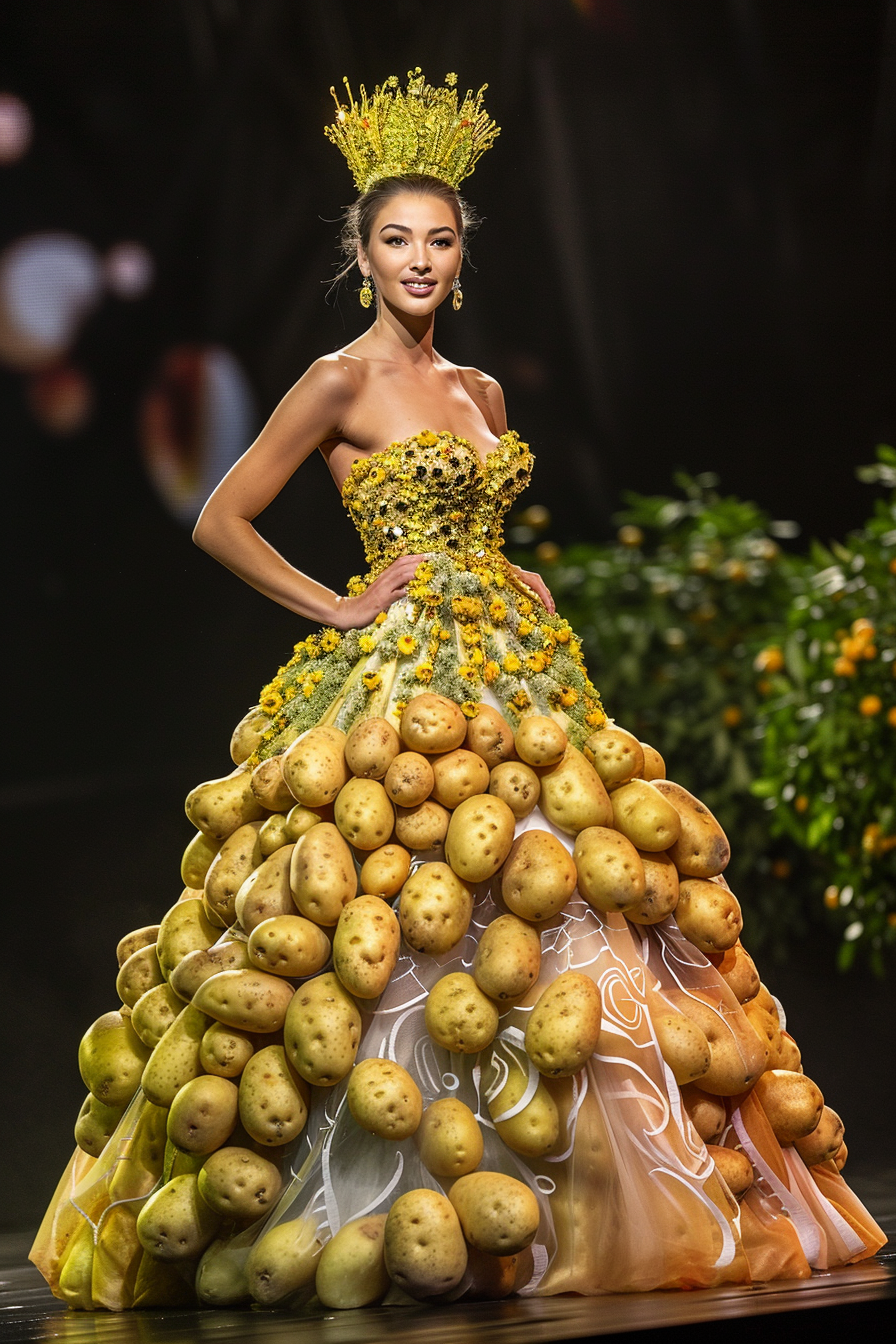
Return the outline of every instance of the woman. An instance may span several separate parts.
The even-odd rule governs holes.
[[[457,308],[468,211],[456,187],[497,133],[475,98],[428,87],[416,71],[404,93],[394,80],[339,111],[330,135],[345,152],[361,191],[343,238],[362,275],[361,303],[377,300],[376,321],[360,339],[309,368],[208,502],[196,529],[196,541],[261,592],[326,628],[301,642],[233,736],[234,775],[193,790],[186,808],[198,829],[184,856],[185,893],[158,928],[122,939],[118,987],[126,1012],[107,1014],[85,1034],[80,1062],[90,1093],[77,1129],[79,1147],[31,1253],[59,1295],[75,1308],[259,1302],[349,1307],[390,1300],[685,1287],[800,1275],[874,1254],[884,1238],[842,1180],[842,1125],[801,1069],[798,1049],[739,941],[740,910],[721,878],[729,848],[712,816],[665,775],[659,753],[607,722],[577,645],[539,576],[515,569],[501,555],[501,518],[529,477],[529,449],[507,428],[501,390],[487,375],[449,364],[433,350],[433,314],[450,294]],[[364,543],[369,572],[342,597],[294,570],[251,525],[315,447],[321,449]]]

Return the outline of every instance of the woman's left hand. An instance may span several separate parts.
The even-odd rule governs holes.
[[[515,572],[524,584],[536,594],[551,615],[555,614],[556,606],[551,594],[540,574],[523,570],[516,566],[512,566]]]

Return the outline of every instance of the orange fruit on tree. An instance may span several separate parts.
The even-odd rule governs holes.
[[[872,717],[880,713],[883,708],[881,698],[875,694],[870,694],[862,697],[858,706],[860,714],[866,717]]]

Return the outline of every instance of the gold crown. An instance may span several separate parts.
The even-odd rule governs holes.
[[[446,74],[444,87],[430,86],[418,68],[409,72],[407,88],[402,92],[397,76],[391,76],[368,97],[365,87],[360,85],[360,104],[356,101],[345,78],[349,104],[343,107],[331,86],[337,109],[336,122],[323,128],[326,136],[340,149],[346,159],[358,190],[363,193],[380,178],[410,173],[429,174],[456,187],[472,172],[481,154],[490,148],[500,131],[482,106],[485,84],[474,97],[470,90],[459,105],[455,73]]]

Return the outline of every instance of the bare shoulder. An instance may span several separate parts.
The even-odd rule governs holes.
[[[316,359],[294,385],[287,396],[318,397],[324,398],[335,405],[347,404],[356,393],[359,376],[359,361],[344,351],[337,351]]]
[[[456,366],[457,373],[469,394],[481,407],[493,431],[499,435],[507,432],[506,410],[503,392],[497,380],[482,371],[471,366]]]

